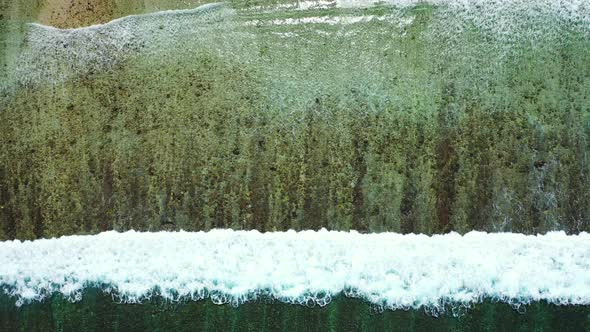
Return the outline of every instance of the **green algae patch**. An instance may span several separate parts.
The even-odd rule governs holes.
[[[21,38],[7,56],[0,122],[0,237],[25,239],[117,229],[159,230],[164,229],[206,230],[223,227],[261,230],[320,229],[430,233],[477,230],[534,233],[560,229],[573,233],[590,230],[590,166],[588,141],[590,112],[590,41],[585,27],[550,16],[528,17],[505,27],[509,33],[501,32],[492,17],[466,16],[445,7],[424,6],[401,8],[381,6],[368,9],[315,8],[294,12],[254,10],[220,5],[212,9],[133,17],[90,29],[58,30],[23,24]]]

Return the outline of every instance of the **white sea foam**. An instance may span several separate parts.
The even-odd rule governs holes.
[[[424,235],[402,235],[393,233],[367,234],[321,231],[261,233],[254,231],[215,230],[207,233],[174,232],[146,233],[130,232],[124,233],[108,232],[93,236],[74,236],[25,242],[17,241],[0,242],[0,284],[6,293],[17,298],[17,305],[42,299],[51,294],[60,293],[74,300],[80,299],[83,288],[100,287],[127,302],[139,302],[155,295],[171,300],[212,298],[213,302],[239,304],[264,295],[290,303],[326,305],[335,296],[341,294],[357,297],[388,309],[427,307],[438,309],[449,303],[466,305],[489,299],[519,304],[543,300],[558,304],[590,304],[590,233],[571,236],[558,232],[535,236],[508,233],[494,234],[472,232],[463,236],[454,233],[429,237]]]

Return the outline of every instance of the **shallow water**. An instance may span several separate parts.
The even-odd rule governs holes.
[[[365,8],[347,8],[367,1],[338,1],[329,5],[301,5],[277,6],[260,0],[262,7],[236,3],[121,18],[99,26],[64,30],[18,20],[6,22],[8,29],[0,30],[5,47],[0,69],[0,97],[6,111],[0,112],[0,139],[7,148],[0,152],[0,239],[26,239],[111,230],[160,230],[166,227],[196,231],[217,228],[276,230],[327,229],[412,233],[467,232],[471,230],[524,232],[532,235],[558,229],[573,233],[590,230],[590,104],[586,95],[590,88],[590,10],[584,1],[456,0],[423,2],[401,1]]]

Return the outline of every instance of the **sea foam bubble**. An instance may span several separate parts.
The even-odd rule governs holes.
[[[118,233],[113,231],[91,236],[73,236],[24,242],[14,241],[0,242],[0,286],[6,294],[16,298],[17,305],[41,300],[54,294],[61,294],[72,300],[80,300],[84,288],[98,287],[128,303],[137,303],[156,295],[172,301],[210,299],[217,304],[228,303],[236,305],[263,297],[290,303],[325,306],[336,296],[342,294],[363,299],[383,309],[427,308],[441,310],[448,304],[467,306],[488,299],[519,305],[542,300],[557,304],[590,304],[590,233],[569,236],[562,232],[552,232],[545,235],[527,236],[521,234],[472,232],[462,235],[454,233],[443,235],[403,235],[394,233],[362,234],[356,232],[314,231],[261,233],[257,231],[214,230],[209,232]]]

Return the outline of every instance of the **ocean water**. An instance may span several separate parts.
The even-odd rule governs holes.
[[[459,311],[456,315],[448,314],[436,317],[422,310],[411,309],[382,312],[362,300],[338,297],[329,305],[322,308],[288,304],[269,300],[262,300],[235,307],[228,305],[216,305],[209,301],[195,301],[172,303],[162,300],[154,299],[141,304],[129,304],[119,303],[97,289],[87,289],[80,302],[73,303],[59,296],[53,297],[42,302],[16,307],[13,299],[0,295],[0,330],[5,331],[205,331],[586,331],[590,330],[590,306],[558,306],[539,301],[516,309],[506,304],[486,302],[474,306],[468,310]]]
[[[590,331],[590,30],[590,6],[587,0],[343,0],[182,1],[165,0],[101,1],[94,11],[78,12],[79,3],[67,9],[54,0],[0,0],[0,331],[288,330],[515,331]]]

